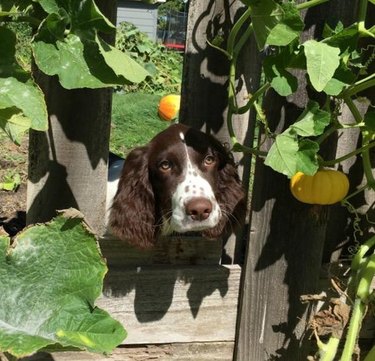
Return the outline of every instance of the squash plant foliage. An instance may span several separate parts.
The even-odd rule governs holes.
[[[374,1],[360,0],[356,24],[345,27],[340,21],[332,28],[326,23],[322,40],[310,39],[302,43],[299,37],[305,25],[300,14],[301,10],[321,4],[330,0],[312,0],[298,4],[288,1],[264,0],[241,0],[246,6],[245,11],[232,28],[224,48],[219,37],[213,39],[211,45],[226,55],[230,61],[229,103],[227,122],[233,144],[233,150],[248,152],[266,157],[265,163],[276,171],[291,177],[298,171],[313,176],[321,166],[332,165],[352,156],[362,153],[367,181],[366,187],[375,188],[375,181],[372,175],[369,157],[369,149],[375,145],[375,113],[371,105],[363,117],[353,101],[358,93],[375,86],[375,74],[369,70],[375,59],[373,44],[360,49],[359,41],[368,38],[371,42],[375,37],[375,27],[366,28],[365,20],[367,11],[375,11]],[[261,108],[261,100],[266,91],[271,88],[281,96],[288,96],[297,91],[298,79],[292,74],[293,70],[305,71],[309,88],[325,96],[325,104],[320,105],[312,99],[302,114],[285,130],[280,134],[272,133],[268,127],[266,116]],[[265,54],[263,62],[264,83],[257,91],[249,95],[248,103],[240,107],[237,102],[235,91],[236,68],[237,60],[243,46],[251,36],[254,36],[259,50]],[[257,147],[251,148],[238,143],[232,125],[232,115],[245,113],[253,106],[267,135],[275,141],[267,155]],[[333,131],[358,128],[362,131],[362,146],[352,153],[332,161],[324,161],[318,154],[321,144]],[[338,118],[338,109],[345,102],[353,115],[353,124],[341,124]]]
[[[137,63],[142,64],[145,68],[152,76],[148,76],[145,80],[139,83],[126,84],[121,88],[126,92],[136,92],[156,94],[180,93],[182,72],[183,55],[173,50],[169,50],[163,45],[150,39],[148,35],[142,32],[133,24],[126,22],[121,22],[117,28],[116,39],[116,48],[130,55]]]
[[[251,153],[265,158],[265,164],[290,178],[299,172],[312,177],[323,167],[334,165],[353,156],[361,155],[366,184],[342,200],[353,212],[354,208],[348,202],[349,198],[365,190],[375,190],[375,183],[370,154],[370,149],[375,146],[375,117],[374,106],[369,99],[363,99],[363,91],[373,92],[375,84],[375,74],[371,70],[375,60],[374,48],[375,26],[369,27],[365,22],[367,12],[375,11],[375,0],[358,0],[357,22],[345,27],[341,22],[330,26],[326,23],[321,39],[311,39],[301,42],[300,35],[305,26],[299,11],[315,6],[319,6],[330,0],[312,0],[296,4],[292,1],[266,0],[240,0],[246,5],[243,13],[232,27],[225,45],[219,35],[211,41],[211,45],[226,55],[230,63],[229,74],[227,125],[230,133],[234,151]],[[375,240],[373,236],[359,247],[351,266],[352,275],[349,281],[347,292],[349,305],[354,300],[347,333],[332,333],[327,343],[323,343],[316,333],[318,349],[317,359],[324,361],[332,361],[337,359],[340,339],[345,336],[345,342],[340,361],[351,361],[354,353],[362,320],[370,303],[374,304],[375,294],[371,287],[371,281],[375,275]],[[310,93],[320,93],[321,105],[311,99],[305,109],[291,125],[281,133],[273,133],[269,128],[266,115],[262,109],[263,95],[271,88],[281,96],[285,97],[295,93],[298,87],[298,79],[293,74],[295,70],[304,73]],[[249,96],[245,105],[238,105],[236,94],[236,74],[237,60],[243,46],[250,38],[254,37],[259,50],[264,53],[263,66],[264,81],[261,87]],[[243,114],[253,106],[266,136],[274,141],[268,152],[261,151],[259,144],[253,148],[238,142],[232,123],[233,114]],[[337,159],[325,160],[319,155],[320,146],[332,134],[337,131],[344,132],[356,128],[362,132],[361,144],[353,151]],[[341,124],[339,114],[344,103],[352,114],[352,122],[348,124]],[[355,100],[367,102],[367,111],[364,115],[359,111]],[[374,361],[375,350],[374,346],[364,361]]]
[[[9,238],[0,235],[0,351],[7,352],[17,357],[27,356],[42,348],[46,351],[67,348],[85,349],[94,352],[111,352],[126,336],[126,332],[120,323],[109,316],[107,312],[95,306],[95,302],[101,293],[103,280],[108,268],[98,249],[95,237],[82,220],[82,215],[74,209],[63,211],[49,223],[32,226],[19,233],[11,247]]]
[[[3,26],[8,22],[26,22],[33,28],[32,51],[36,66],[44,73],[51,76],[56,75],[63,87],[67,89],[82,88],[100,88],[139,82],[145,79],[149,73],[141,66],[127,55],[104,41],[101,34],[107,34],[114,33],[116,28],[101,12],[93,0],[21,0],[17,1],[1,0],[0,8],[0,126],[10,136],[13,141],[18,142],[20,134],[29,128],[42,131],[47,130],[47,112],[43,94],[33,79],[29,70],[24,65],[19,63],[16,57],[17,38],[11,28]]]

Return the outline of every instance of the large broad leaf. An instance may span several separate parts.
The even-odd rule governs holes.
[[[53,13],[57,13],[59,10],[59,5],[57,1],[55,0],[36,0],[41,6],[45,12],[46,12],[49,14]]]
[[[115,31],[115,27],[101,12],[93,0],[37,0],[45,11],[50,15],[57,14],[62,11],[71,15],[69,22],[71,26],[70,27],[71,32],[80,31],[87,29],[95,29],[102,32],[106,32],[106,33]]]
[[[357,48],[357,43],[359,38],[359,34],[357,24],[354,24],[346,28],[342,26],[337,27],[330,36],[324,39],[324,43],[334,47],[340,48],[340,53],[349,53],[353,51]]]
[[[297,135],[288,130],[277,136],[274,143],[270,149],[266,158],[265,163],[276,171],[290,177],[296,173],[296,155],[299,149]]]
[[[264,60],[263,65],[265,75],[268,82],[270,82],[271,86],[276,92],[282,96],[286,96],[290,95],[296,91],[298,86],[298,82],[296,78],[290,73],[285,69],[286,67],[283,54],[279,54],[275,56],[269,56]]]
[[[280,18],[278,23],[273,27],[268,36],[266,42],[268,45],[283,46],[290,44],[292,41],[298,37],[304,28],[304,24],[300,16],[300,13],[293,3],[283,3],[279,5],[282,11],[282,15]]]
[[[127,55],[109,45],[98,36],[97,32],[113,32],[115,28],[110,22],[100,11],[93,0],[76,1],[72,0],[39,0],[44,9],[49,13],[39,27],[33,43],[33,50],[35,61],[39,69],[49,76],[57,75],[62,86],[67,89],[84,88],[101,88],[142,81],[149,73]]]
[[[318,91],[322,91],[333,76],[340,63],[340,48],[330,46],[324,43],[313,40],[309,40],[304,43],[304,50],[306,58],[307,66],[307,70],[309,77],[310,81],[314,88]]]
[[[313,141],[302,137],[317,136],[323,133],[325,128],[330,122],[330,113],[320,109],[318,102],[310,101],[305,110],[293,124],[281,134],[277,135],[275,141],[270,150],[264,163],[277,171],[290,177],[299,171],[312,176],[318,170],[318,166],[317,154],[319,150],[319,144]]]
[[[0,237],[0,351],[8,352],[17,357],[28,355],[48,346],[71,346],[96,352],[110,352],[125,338],[126,333],[121,324],[110,317],[106,312],[95,307],[94,303],[101,292],[103,279],[106,272],[106,265],[99,252],[95,238],[83,223],[79,211],[69,210],[48,223],[30,227],[18,235],[13,246],[9,248],[9,239]]]
[[[110,66],[117,76],[122,76],[126,82],[127,81],[134,83],[138,83],[144,80],[148,76],[150,76],[150,73],[129,56],[123,52],[108,44],[98,37],[96,40],[99,45],[100,53],[102,54],[107,65]]]
[[[303,22],[301,19],[298,11],[293,4],[279,4],[272,0],[264,0],[260,1],[249,1],[249,5],[251,9],[251,16],[255,38],[259,49],[263,49],[266,44],[279,46],[286,45],[293,41],[300,33],[303,29]]]
[[[297,153],[296,166],[296,172],[301,172],[307,175],[314,175],[319,168],[319,162],[318,164],[317,154],[319,150],[319,145],[315,142],[308,139],[303,139],[299,141],[299,148]]]
[[[80,37],[74,34],[70,34],[63,40],[58,40],[54,43],[45,42],[39,38],[34,42],[33,47],[35,61],[40,70],[49,75],[58,75],[61,84],[65,89],[84,88],[99,88],[117,85],[121,82],[110,67],[108,67],[99,51],[98,44],[94,41],[90,40],[82,41]]]
[[[101,12],[93,0],[69,0],[70,5],[72,12],[72,31],[75,32],[77,28],[80,31],[87,29],[92,29],[94,28],[98,31],[108,33],[114,32],[116,28]],[[59,0],[60,3],[63,3],[67,0]]]
[[[330,122],[330,113],[320,109],[319,104],[311,100],[304,111],[297,120],[290,128],[294,130],[298,135],[306,137],[311,136],[316,136],[321,135],[326,127]]]
[[[14,78],[0,78],[0,109],[11,108],[15,107],[22,110],[23,114],[31,120],[31,128],[37,130],[44,131],[48,129],[48,124],[47,111],[42,91],[33,83],[23,83]]]
[[[287,130],[277,136],[273,145],[268,153],[265,163],[276,171],[289,177],[292,177],[296,172],[301,171],[309,175],[314,175],[318,168],[317,153],[319,150],[319,146],[316,142],[306,139],[299,140],[293,129],[289,128]]]
[[[133,60],[120,51],[110,46],[98,37],[91,39],[88,33],[82,33],[80,37],[72,33],[62,40],[58,40],[54,43],[42,41],[43,36],[38,36],[33,48],[36,63],[41,70],[48,75],[58,75],[61,85],[67,89],[82,88],[96,88],[109,87],[123,84],[127,82],[141,82],[149,73]]]
[[[323,90],[326,94],[336,96],[340,94],[344,89],[355,81],[356,77],[354,73],[342,62],[341,62],[339,67],[336,70],[333,76],[326,85]]]

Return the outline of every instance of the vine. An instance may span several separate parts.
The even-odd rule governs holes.
[[[333,166],[352,157],[361,156],[366,184],[353,191],[341,202],[354,214],[355,240],[357,233],[363,234],[359,225],[360,219],[354,207],[349,203],[349,199],[366,190],[375,190],[375,181],[370,158],[370,151],[375,145],[375,113],[371,104],[365,115],[360,112],[354,100],[361,93],[375,87],[375,74],[367,71],[375,58],[373,46],[368,46],[366,50],[360,48],[359,41],[365,38],[375,39],[375,27],[367,28],[365,21],[367,13],[374,10],[374,1],[359,0],[356,22],[346,27],[339,21],[334,28],[325,25],[322,40],[309,39],[301,43],[300,38],[304,25],[300,11],[320,5],[330,0],[311,0],[298,4],[288,1],[266,0],[241,0],[246,6],[240,18],[233,24],[225,47],[217,38],[210,44],[227,56],[229,63],[229,70],[227,126],[234,151],[248,153],[265,158],[265,164],[290,178],[299,171],[312,176],[322,167]],[[375,238],[373,237],[362,245],[357,244],[357,249],[351,265],[351,275],[348,285],[349,302],[353,298],[352,312],[341,361],[351,360],[356,344],[361,323],[369,303],[375,299],[370,283],[375,274]],[[310,89],[325,96],[324,106],[310,100],[302,114],[285,130],[280,134],[272,134],[268,128],[268,123],[262,108],[261,100],[271,88],[281,96],[286,97],[297,91],[298,80],[289,70],[296,69],[305,71]],[[244,46],[252,35],[255,39],[259,50],[265,54],[263,61],[264,82],[253,94],[249,94],[246,104],[240,107],[237,102],[235,82],[238,58]],[[273,138],[273,143],[268,152],[262,151],[260,145],[251,147],[238,141],[233,126],[233,115],[244,113],[254,108],[259,122],[264,126],[264,138]],[[319,154],[321,144],[331,135],[339,130],[345,132],[351,129],[360,129],[363,142],[354,150],[336,159],[326,160]],[[337,335],[332,336],[325,345],[316,333],[317,343],[319,348],[318,359],[322,361],[333,361],[337,356],[340,339]],[[341,124],[339,116],[342,105],[346,105],[351,113],[354,120],[352,124]],[[375,347],[366,359],[375,354]]]

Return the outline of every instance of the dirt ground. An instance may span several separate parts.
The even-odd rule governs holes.
[[[21,183],[15,191],[7,191],[0,188],[0,233],[4,233],[3,231],[12,236],[22,229],[25,225],[26,203],[26,189],[27,171],[28,149],[28,137],[25,136],[19,147],[13,143],[2,133],[0,135],[0,184],[8,174],[9,175],[19,174],[21,181]]]

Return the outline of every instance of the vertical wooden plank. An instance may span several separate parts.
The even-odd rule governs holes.
[[[81,210],[92,228],[99,232],[104,228],[103,222],[105,210],[106,193],[97,191],[106,189],[107,179],[107,165],[111,101],[111,91],[106,89],[94,90],[89,89],[69,90],[63,89],[56,79],[42,75],[38,75],[38,83],[46,94],[46,99],[49,115],[49,130],[45,132],[30,131],[29,171],[27,205],[27,224],[48,221],[56,215],[56,210],[74,207]]]
[[[265,166],[262,159],[258,159],[256,164],[251,214],[251,227],[241,289],[235,357],[237,361],[249,360],[256,361],[276,359],[288,361],[306,360],[312,345],[306,330],[307,322],[311,311],[306,305],[302,305],[299,300],[300,295],[315,292],[318,287],[323,247],[326,236],[328,222],[332,209],[328,206],[310,206],[298,202],[290,195],[288,179]],[[270,91],[265,98],[264,107],[271,130],[280,132],[303,111],[308,99],[304,73],[295,73],[301,83],[297,93],[285,99]],[[348,1],[332,1],[322,6],[310,9],[305,16],[306,29],[303,38],[319,38],[327,15],[334,24],[334,18],[344,20],[344,24],[351,23],[350,19],[353,15],[353,3]],[[268,151],[272,143],[266,141],[263,145],[263,150]]]
[[[27,223],[46,222],[56,215],[56,210],[72,207],[80,209],[93,229],[99,233],[104,233],[104,228],[107,175],[107,160],[108,156],[112,89],[83,89],[67,90],[62,87],[56,77],[49,77],[35,69],[34,78],[44,92],[46,101],[49,119],[49,130],[45,132],[30,131],[29,158],[29,170],[27,204]],[[115,1],[98,1],[98,5],[101,9],[111,20],[115,20],[116,14]],[[110,40],[106,34],[106,41],[114,40],[114,35]]]
[[[213,134],[224,143],[230,145],[230,141],[226,125],[229,61],[224,54],[210,46],[207,41],[212,41],[219,34],[224,40],[223,47],[233,23],[241,14],[244,8],[241,1],[215,0],[190,0],[189,7],[186,47],[182,88],[182,101],[180,115],[181,122]],[[243,50],[239,58],[239,64],[237,68],[236,83],[238,94],[237,100],[240,106],[244,105],[249,94],[258,88],[260,73],[260,61],[257,57],[255,42],[249,41]],[[252,111],[235,117],[233,123],[239,142],[252,146],[255,115]],[[231,236],[225,242],[225,251],[223,255],[223,263],[241,263],[244,251],[245,237],[243,231]],[[235,159],[239,164],[239,170],[245,187],[248,187],[250,171],[250,157],[237,152]]]

